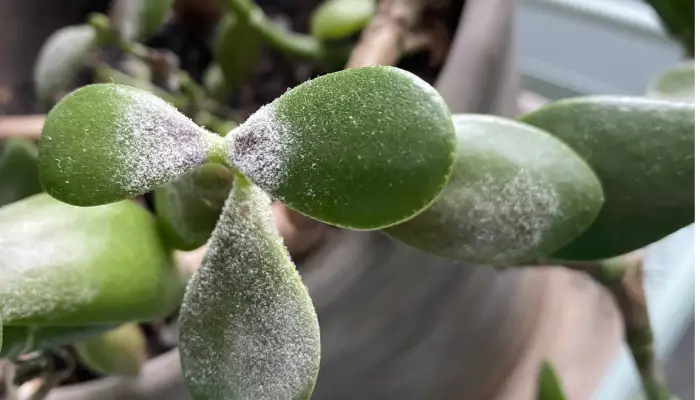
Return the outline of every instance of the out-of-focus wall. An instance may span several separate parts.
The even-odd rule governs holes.
[[[518,0],[520,4],[516,18],[516,26],[523,88],[553,99],[582,94],[641,94],[650,80],[682,58],[682,49],[666,37],[652,9],[640,0]]]

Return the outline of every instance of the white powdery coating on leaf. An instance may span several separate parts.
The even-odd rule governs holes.
[[[64,237],[52,235],[51,240],[45,240],[40,243],[28,243],[26,238],[39,238],[46,228],[41,221],[45,220],[38,215],[35,219],[20,223],[13,223],[12,234],[0,237],[0,313],[6,322],[21,318],[50,315],[56,311],[66,312],[91,302],[98,293],[100,288],[86,285],[89,280],[85,279],[86,271],[74,268],[60,268],[56,263],[57,258],[62,261],[62,266],[69,266],[73,264],[69,257],[74,257],[77,265],[87,265],[79,262],[82,252],[80,248],[76,248],[76,243],[64,239]]]
[[[467,258],[482,260],[490,260],[496,263],[520,258],[539,246],[542,239],[542,233],[547,232],[550,225],[561,214],[559,197],[554,185],[536,178],[525,170],[520,170],[507,182],[485,175],[477,182],[473,182],[467,187],[445,189],[455,191],[444,197],[450,200],[440,211],[450,211],[436,216],[447,226],[453,221],[464,221],[456,227],[459,231],[454,233],[458,237],[460,245],[456,250]]]
[[[248,188],[234,188],[211,239],[205,260],[190,282],[180,315],[180,349],[184,374],[193,398],[197,400],[240,399],[272,400],[306,398],[314,385],[320,358],[320,337],[315,311],[308,295],[275,230],[270,207],[270,200],[259,188],[252,186]]]
[[[127,192],[137,194],[144,193],[158,185],[174,179],[184,173],[205,162],[212,145],[207,139],[207,132],[166,102],[148,93],[129,88],[114,87],[116,91],[127,90],[130,101],[122,103],[118,110],[119,118],[114,122],[119,133],[115,138],[115,145],[112,150],[118,162],[115,167],[114,180]]]
[[[46,98],[56,95],[69,84],[71,79],[75,76],[89,52],[93,47],[96,41],[95,29],[88,25],[80,25],[78,26],[69,26],[56,31],[46,42],[39,53],[34,73],[34,79],[39,97]]]
[[[268,104],[260,109],[249,118],[246,122],[235,129],[226,137],[226,147],[230,163],[265,191],[274,193],[287,178],[287,162],[290,150],[292,136],[288,134],[287,128],[276,116],[272,104]]]

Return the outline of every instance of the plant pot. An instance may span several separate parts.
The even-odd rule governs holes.
[[[318,310],[322,339],[322,365],[313,399],[403,399],[524,399],[533,397],[536,371],[543,357],[552,357],[559,367],[570,367],[560,371],[573,400],[588,399],[594,389],[611,349],[619,345],[620,328],[615,323],[615,310],[610,301],[595,285],[576,275],[562,271],[525,270],[500,272],[484,267],[472,267],[447,261],[419,252],[376,232],[360,232],[332,229],[322,245],[298,266]],[[471,0],[465,6],[451,50],[436,84],[453,112],[478,112],[514,116],[517,112],[517,72],[513,60],[512,23],[514,0]],[[180,374],[177,350],[147,361],[141,375],[135,379],[107,378],[55,389],[48,398],[52,400],[130,399],[175,400],[188,398]],[[564,327],[566,332],[560,343],[555,340]],[[607,313],[612,316],[607,323],[600,323]],[[595,346],[588,348],[591,338],[598,338]]]

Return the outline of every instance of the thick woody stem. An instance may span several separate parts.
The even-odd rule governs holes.
[[[359,41],[352,52],[346,67],[350,68],[373,65],[394,65],[400,58],[405,48],[410,31],[419,21],[427,1],[423,0],[382,0],[379,5],[378,11],[364,30]]]
[[[632,355],[643,385],[647,400],[669,400],[671,397],[664,373],[655,355],[654,341],[643,282],[643,251],[639,250],[625,255],[605,260],[589,262],[569,262],[545,261],[536,263],[540,265],[560,265],[568,268],[586,273],[607,288],[612,295],[622,316],[626,341]]]
[[[632,354],[648,400],[670,400],[670,393],[664,373],[655,355],[653,333],[651,328],[645,292],[643,285],[643,270],[640,262],[627,267],[624,274],[619,282],[609,288],[614,297],[622,315],[624,324],[626,341]]]

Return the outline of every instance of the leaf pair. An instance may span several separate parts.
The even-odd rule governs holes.
[[[149,93],[121,85],[99,84],[84,87],[65,97],[51,111],[44,126],[40,151],[41,180],[48,193],[62,201],[81,206],[104,204],[147,192],[206,162],[228,162],[273,197],[302,213],[330,224],[357,229],[378,229],[409,218],[429,205],[446,184],[454,162],[454,131],[447,107],[433,88],[412,74],[393,67],[366,67],[324,75],[294,88],[257,112],[224,139],[199,127],[171,106]]]
[[[454,117],[457,140],[457,160],[450,182],[433,205],[409,221],[386,229],[386,233],[414,247],[454,260],[500,265],[529,261],[552,255],[557,258],[583,260],[608,258],[641,248],[693,222],[694,214],[694,106],[690,104],[608,96],[572,99],[555,102],[519,119],[529,125],[492,116],[458,115]]]

